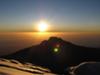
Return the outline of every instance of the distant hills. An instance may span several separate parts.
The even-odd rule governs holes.
[[[47,40],[45,40],[40,43],[40,44],[26,48],[19,51],[15,53],[0,57],[2,58],[11,59],[17,60],[23,63],[25,62],[29,62],[33,64],[34,64],[48,68],[50,68],[53,72],[58,73],[63,73],[65,72],[67,67],[74,66],[82,62],[87,61],[100,61],[100,48],[93,48],[85,47],[72,44],[74,43],[69,42],[57,37],[51,37]]]

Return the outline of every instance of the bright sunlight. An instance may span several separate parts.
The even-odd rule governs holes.
[[[44,32],[48,29],[48,25],[45,21],[41,21],[38,25],[38,29],[40,32]]]

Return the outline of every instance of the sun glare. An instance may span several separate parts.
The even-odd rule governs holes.
[[[38,24],[38,30],[41,32],[45,32],[48,28],[48,24],[46,22],[42,21]]]

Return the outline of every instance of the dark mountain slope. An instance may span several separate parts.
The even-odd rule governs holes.
[[[91,48],[75,45],[69,42],[65,41],[60,38],[55,37],[51,37],[49,40],[45,40],[38,45],[23,49],[13,54],[8,55],[4,56],[1,57],[3,58],[10,59],[14,59],[19,61],[22,62],[29,62],[34,64],[43,66],[49,68],[55,72],[58,73],[63,73],[63,72],[67,67],[71,66],[76,65],[84,61],[100,61],[100,49],[98,48]]]

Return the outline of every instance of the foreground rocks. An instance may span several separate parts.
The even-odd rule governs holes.
[[[80,64],[79,65],[74,67],[70,67],[70,70],[69,71],[71,75],[100,75],[100,62],[84,62]]]
[[[12,60],[4,59],[0,59],[0,75],[96,75],[100,75],[100,62],[84,62],[76,66],[74,66],[67,68],[67,71],[66,74],[56,74],[52,73],[52,71],[50,69],[41,67],[42,66],[37,66],[30,63],[25,63],[27,62],[23,63],[18,62],[20,61]],[[70,73],[68,74],[67,73],[68,71]]]
[[[50,69],[49,71],[49,69],[38,66],[34,65],[30,63],[21,63],[18,61],[14,60],[0,59],[0,75],[56,75],[52,73]]]

